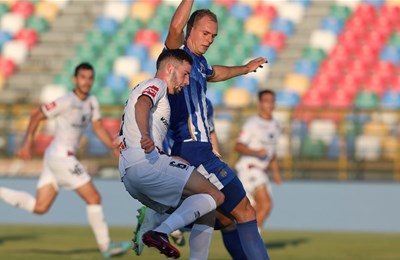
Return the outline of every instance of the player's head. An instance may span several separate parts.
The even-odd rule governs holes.
[[[75,91],[85,95],[89,94],[92,85],[94,81],[94,70],[93,66],[89,63],[84,62],[84,63],[79,64],[75,69],[73,80],[75,84]]]
[[[265,90],[259,91],[258,96],[258,103],[261,116],[262,115],[267,117],[271,117],[273,111],[275,107],[275,92],[271,90],[267,89]]]
[[[187,38],[188,45],[192,52],[197,55],[201,55],[205,53],[213,42],[218,33],[218,22],[217,17],[214,13],[207,9],[200,9],[193,12],[189,19],[187,23],[186,40]]]
[[[164,50],[159,56],[156,63],[157,71],[156,77],[160,78],[166,82],[168,86],[168,94],[178,94],[182,89],[184,87],[189,84],[189,80],[191,68],[193,61],[192,57],[185,51],[180,49],[174,49],[172,50]]]

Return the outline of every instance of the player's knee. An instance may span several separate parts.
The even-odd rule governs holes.
[[[44,205],[36,204],[34,209],[33,211],[35,214],[42,215],[48,212],[49,208],[48,206]]]
[[[101,204],[101,198],[100,194],[96,193],[90,196],[86,199],[87,204]]]

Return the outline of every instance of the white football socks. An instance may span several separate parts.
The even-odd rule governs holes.
[[[20,208],[32,213],[35,207],[36,201],[35,197],[34,197],[30,194],[26,192],[13,190],[8,188],[2,187],[0,187],[0,199],[1,199],[5,202],[15,207]]]
[[[88,220],[93,232],[99,247],[102,252],[108,249],[108,247],[111,241],[110,239],[108,227],[106,223],[101,205],[86,205]]]
[[[158,227],[153,231],[164,233],[168,235],[177,229],[185,226],[195,221],[196,219],[213,210],[216,209],[216,204],[214,199],[210,195],[206,194],[196,194],[190,196],[184,200],[180,206]]]
[[[194,224],[192,228],[191,233],[189,238],[190,254],[190,260],[207,260],[208,258],[209,250],[213,233],[214,228],[207,225],[201,224]]]

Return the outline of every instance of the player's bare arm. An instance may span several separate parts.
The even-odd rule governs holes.
[[[269,152],[265,149],[264,148],[259,150],[250,149],[248,146],[242,143],[236,143],[235,148],[234,146],[235,151],[236,151],[242,154],[247,155],[253,156],[262,157],[266,156],[268,153]]]
[[[17,155],[21,158],[25,160],[29,160],[31,157],[31,152],[35,134],[40,122],[46,119],[46,117],[42,110],[38,108],[32,114],[25,136],[23,143],[20,149],[18,150]]]
[[[114,144],[113,137],[111,137],[103,126],[101,122],[101,120],[97,120],[93,122],[92,121],[92,126],[93,130],[96,135],[107,147],[111,149],[114,155],[118,158],[119,154],[119,148],[118,146]]]
[[[151,109],[153,105],[151,99],[145,95],[141,95],[138,99],[135,105],[135,116],[138,127],[141,134],[141,148],[145,150],[146,154],[152,152],[155,148],[155,146],[153,140],[151,139],[149,125],[149,117],[150,109]]]
[[[184,32],[183,30],[189,18],[190,14],[193,4],[193,0],[185,0],[180,3],[171,21],[166,41],[165,41],[167,48],[172,49],[176,49],[181,47],[184,42]]]
[[[215,65],[213,66],[213,70],[214,72],[212,76],[207,79],[207,81],[212,82],[217,82],[227,80],[237,76],[244,75],[249,73],[254,72],[259,68],[263,68],[263,64],[267,63],[267,59],[265,58],[259,57],[257,58],[252,60],[246,64],[241,66],[231,66],[233,67],[219,65]]]

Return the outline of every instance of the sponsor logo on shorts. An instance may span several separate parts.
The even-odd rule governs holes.
[[[194,214],[194,215],[196,219],[200,217],[200,212],[199,211],[195,211]]]

